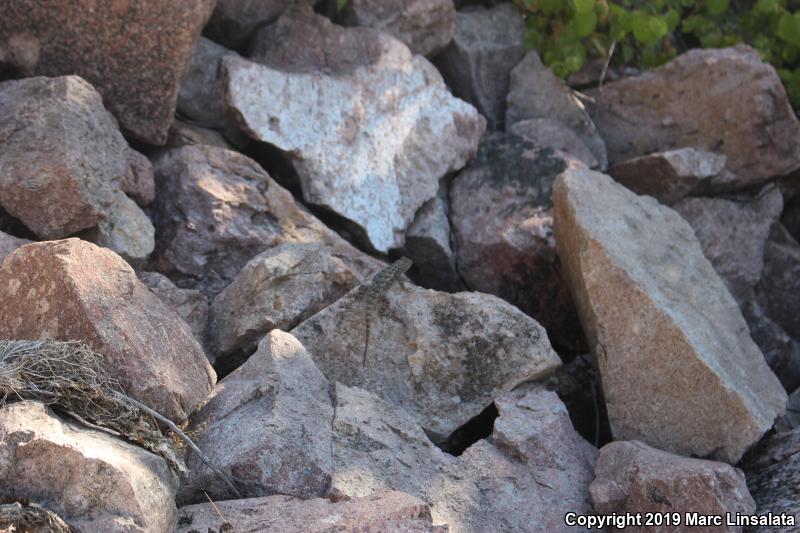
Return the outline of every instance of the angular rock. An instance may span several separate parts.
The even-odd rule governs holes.
[[[207,297],[199,291],[194,289],[183,289],[176,286],[165,275],[155,272],[148,272],[138,271],[137,275],[141,282],[145,284],[158,298],[177,313],[190,328],[196,340],[202,345],[205,341],[209,310],[209,305]],[[213,353],[208,353],[211,360],[217,356]]]
[[[212,393],[207,403],[192,416],[189,428],[197,445],[216,467],[225,472],[245,498],[282,494],[306,498],[322,496],[327,493],[331,478],[331,425],[334,413],[329,394],[329,384],[302,345],[289,334],[275,329],[259,343],[259,350],[241,366],[222,380]],[[190,471],[182,483],[178,497],[181,503],[198,503],[207,501],[204,491],[214,500],[231,498],[229,487],[193,451],[189,451],[186,464]]]
[[[382,263],[360,252],[295,202],[291,194],[272,180],[256,162],[236,152],[206,145],[183,147],[166,151],[154,159],[154,166],[159,184],[159,191],[154,207],[158,241],[152,264],[153,268],[168,275],[181,287],[198,289],[211,298],[229,284],[250,259],[273,246],[288,242],[324,243],[354,271],[363,276],[380,268]]]
[[[23,77],[36,75],[53,76],[76,74],[91,83],[103,97],[103,101],[125,130],[137,138],[152,144],[163,144],[174,113],[179,84],[184,70],[191,57],[196,40],[214,5],[214,0],[192,0],[177,3],[163,0],[143,0],[136,2],[118,2],[111,0],[101,0],[89,6],[57,0],[11,0],[4,3],[4,11],[0,26],[0,57]]]
[[[762,352],[768,365],[776,375],[787,391],[791,391],[800,386],[800,342],[789,336],[783,328],[768,317],[764,309],[766,303],[760,302],[761,297],[757,291],[753,295],[748,297],[741,305],[742,312],[747,322],[752,338]]]
[[[4,258],[9,255],[15,250],[20,247],[31,242],[26,239],[21,239],[0,231],[0,266],[2,263]]]
[[[776,224],[773,228],[764,250],[764,271],[758,289],[761,294],[765,312],[770,318],[784,329],[789,336],[800,341],[800,246],[780,224]]]
[[[229,48],[238,50],[247,44],[257,29],[276,20],[291,3],[286,0],[217,0],[216,6],[203,32],[213,40]],[[316,3],[317,0],[299,0],[310,5]]]
[[[486,122],[472,107],[449,93],[436,69],[421,56],[413,56],[404,44],[387,35],[367,28],[340,28],[308,9],[295,8],[282,16],[276,23],[259,32],[252,57],[261,65],[231,56],[222,59],[226,81],[226,104],[236,112],[241,128],[254,139],[269,143],[287,154],[297,171],[304,200],[332,211],[348,220],[364,242],[381,253],[403,245],[403,233],[420,207],[437,193],[439,178],[462,167],[473,156]]]
[[[406,44],[413,53],[430,57],[445,48],[453,37],[456,12],[452,0],[349,0],[345,6],[342,14],[345,25],[375,28],[391,35]]]
[[[797,496],[797,487],[800,487],[800,427],[790,432],[780,433],[772,436],[758,449],[755,459],[744,466],[749,489],[757,505],[759,514],[773,513],[779,516],[785,513],[784,525],[762,526],[753,530],[759,533],[788,533],[796,530],[800,522],[800,500]]]
[[[526,29],[524,20],[519,9],[511,3],[503,3],[490,8],[476,7],[457,12],[455,16],[455,27],[452,41],[436,59],[435,63],[455,95],[474,105],[487,119],[492,130],[502,128],[505,118],[506,104],[505,100],[509,90],[509,77],[512,70],[525,56],[524,37]]]
[[[578,159],[591,168],[599,168],[600,164],[591,151],[575,132],[558,120],[547,118],[521,120],[510,126],[509,131],[518,136],[523,137],[532,142],[538,147],[548,147],[574,157]]]
[[[765,247],[772,225],[779,219],[783,206],[782,195],[776,186],[767,186],[754,197],[713,198],[705,197],[686,198],[672,206],[692,227],[705,255],[737,301],[741,303],[761,279]]]
[[[187,145],[209,145],[227,149],[234,149],[218,131],[198,126],[176,119],[170,127],[166,148],[176,148]]]
[[[140,206],[146,206],[150,204],[155,197],[155,187],[154,174],[152,165],[145,155],[131,149],[128,153],[129,170],[122,182],[122,190]]]
[[[511,72],[505,121],[507,130],[517,122],[528,119],[545,118],[556,120],[573,130],[594,155],[601,169],[606,168],[608,161],[605,144],[583,104],[563,81],[555,76],[551,70],[543,64],[536,51],[529,51]]]
[[[790,394],[788,399],[786,413],[776,426],[777,431],[789,431],[795,428],[800,428],[800,388],[799,388]]]
[[[471,289],[496,295],[510,302],[542,324],[556,347],[579,350],[586,345],[577,314],[558,258],[553,231],[551,189],[556,176],[570,164],[571,160],[549,148],[538,149],[529,141],[513,135],[498,133],[485,136],[475,160],[453,180],[450,193],[452,221],[460,275]]]
[[[286,243],[276,246],[256,256],[246,264],[234,281],[215,297],[210,310],[209,339],[216,356],[224,356],[236,351],[251,352],[265,334],[274,329],[288,330],[335,301],[359,283],[359,276],[344,262],[323,245],[316,243]]]
[[[592,91],[588,93],[596,99],[593,117],[608,149],[609,161],[614,164],[639,156],[684,147],[690,147],[717,152],[727,157],[727,168],[737,177],[728,187],[741,187],[755,184],[771,177],[787,174],[800,166],[800,124],[795,116],[780,80],[772,66],[762,61],[756,51],[744,44],[732,48],[691,50],[661,67],[638,76],[604,84],[602,92]]]
[[[216,377],[200,347],[186,324],[139,281],[134,272],[120,257],[108,250],[77,239],[28,244],[8,256],[0,269],[0,339],[27,339],[84,340],[107,358],[109,372],[118,379],[127,393],[179,424],[204,400],[216,381]]]
[[[537,386],[525,386],[497,399],[499,414],[492,437],[475,444],[458,457],[445,454],[430,442],[421,428],[404,412],[389,405],[366,391],[337,384],[333,450],[335,470],[332,482],[332,495],[340,497],[364,497],[387,490],[400,490],[418,497],[430,505],[434,524],[448,524],[451,533],[479,531],[515,531],[538,532],[567,531],[563,521],[565,512],[591,513],[588,501],[588,486],[592,480],[596,451],[573,430],[566,410],[555,394]]]
[[[107,215],[98,222],[97,226],[78,234],[82,238],[103,247],[111,249],[133,265],[142,265],[153,250],[155,245],[154,228],[150,219],[133,200],[120,191],[118,191]]]
[[[177,101],[177,110],[184,117],[199,125],[214,128],[223,128],[227,122],[226,112],[223,103],[222,81],[220,75],[220,67],[222,58],[228,55],[239,56],[236,53],[204,37],[199,38],[194,54],[181,83]]]
[[[128,442],[59,418],[39,402],[25,401],[10,404],[0,410],[0,483],[0,498],[15,500],[32,500],[57,513],[71,526],[82,531],[137,532],[171,531],[176,519],[174,496],[178,481],[162,458]]]
[[[378,311],[370,313],[359,291],[353,291],[298,326],[292,332],[307,348],[320,368],[330,380],[367,389],[406,411],[420,423],[433,440],[441,441],[489,405],[495,397],[523,382],[539,378],[555,370],[561,362],[550,346],[544,329],[513,306],[493,296],[476,293],[441,293],[395,282],[385,296],[385,305],[374,306]],[[367,320],[369,324],[369,345],[365,340]]]
[[[792,201],[787,201],[784,212],[781,218],[781,223],[796,241],[800,242],[800,196],[795,196]],[[800,185],[800,180],[798,180],[798,185]]]
[[[709,151],[692,148],[680,148],[648,154],[615,164],[607,171],[613,178],[637,194],[652,196],[667,205],[672,205],[687,196],[707,192],[715,181],[720,181],[720,177],[724,176],[726,157]]]
[[[785,409],[786,394],[749,335],[747,326],[735,301],[706,258],[691,228],[678,214],[648,196],[637,196],[603,174],[582,169],[569,169],[558,177],[553,188],[556,242],[588,339],[598,361],[612,432],[616,440],[639,440],[677,454],[704,457],[735,463],[772,425]]]
[[[756,510],[756,505],[748,491],[743,471],[724,463],[681,457],[656,449],[637,441],[619,441],[610,443],[600,450],[596,465],[595,478],[589,489],[593,506],[596,512],[603,514],[647,513],[680,514],[680,524],[662,524],[658,526],[634,526],[623,528],[632,532],[682,532],[687,530],[685,518],[688,513],[698,513],[702,515],[753,514]],[[713,529],[719,532],[742,532],[741,526],[722,526]]]
[[[283,495],[200,504],[183,507],[179,511],[180,517],[190,517],[178,522],[177,533],[190,533],[194,531],[217,531],[224,523],[217,511],[221,512],[234,531],[274,531],[284,533],[329,533],[333,531],[341,533],[383,532],[390,533],[448,533],[447,526],[433,526],[429,505],[414,497],[397,491],[386,491],[347,501],[335,502],[321,498],[305,500]]]

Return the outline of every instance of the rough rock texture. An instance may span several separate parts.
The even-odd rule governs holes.
[[[784,212],[782,215],[781,222],[794,239],[800,242],[800,195],[795,195],[792,201],[787,201]],[[794,180],[793,185],[800,187],[800,177]]]
[[[414,54],[430,56],[445,48],[453,37],[455,12],[455,8],[452,0],[349,0],[343,9],[343,21],[348,26],[363,26],[378,29],[393,36],[407,45]]]
[[[434,440],[442,440],[489,405],[497,395],[523,382],[546,375],[560,366],[560,360],[550,346],[543,328],[511,305],[493,296],[476,293],[447,294],[395,283],[385,296],[385,305],[376,305],[377,312],[368,313],[367,296],[354,291],[299,325],[292,332],[306,347],[328,379],[363,388],[380,395],[392,404],[404,409],[420,423]],[[369,346],[365,351],[366,321],[370,329]]]
[[[205,342],[206,330],[208,322],[209,305],[207,297],[200,291],[193,289],[183,289],[176,286],[165,275],[155,272],[148,272],[138,271],[137,276],[158,298],[177,313],[190,328],[195,338],[201,345]],[[214,358],[216,354],[208,353],[209,357]]]
[[[295,202],[291,194],[272,180],[256,162],[236,152],[206,145],[183,147],[166,151],[153,160],[160,189],[154,207],[158,241],[152,264],[154,269],[169,275],[180,287],[197,288],[212,298],[232,281],[250,259],[273,246],[287,242],[315,242],[327,245],[357,273],[363,276],[380,268],[382,264],[356,249]]]
[[[624,529],[633,532],[679,533],[687,530],[684,520],[686,513],[699,513],[704,515],[751,514],[756,511],[756,505],[748,491],[743,471],[724,463],[681,457],[656,449],[636,441],[619,441],[610,443],[601,449],[598,456],[594,480],[589,489],[594,510],[601,514],[620,513],[680,513],[681,521],[679,525],[633,526]],[[723,526],[712,529],[717,532],[741,533],[741,526]]]
[[[800,341],[800,246],[781,225],[776,224],[764,249],[764,268],[762,280],[758,287],[759,292],[763,295],[764,308],[768,316],[785,330],[789,336]]]
[[[27,339],[84,340],[108,359],[108,368],[130,395],[177,422],[183,421],[206,397],[217,379],[187,325],[140,282],[131,268],[113,252],[77,239],[27,244],[8,256],[0,269],[0,339]]]
[[[800,166],[800,125],[792,110],[784,88],[773,67],[761,61],[756,51],[743,45],[731,48],[691,50],[662,67],[637,76],[606,84],[601,93],[594,91],[589,94],[597,99],[593,117],[607,145],[610,162],[615,163],[651,153],[689,146],[721,153],[727,157],[727,167],[738,178],[730,186],[747,186],[773,176],[786,174]]]
[[[390,489],[403,491],[418,497],[430,505],[434,524],[448,524],[452,533],[487,531],[520,532],[562,532],[583,530],[565,526],[563,521],[565,512],[589,513],[588,488],[593,476],[596,450],[579,436],[572,427],[566,410],[555,394],[535,385],[522,387],[497,399],[496,404],[500,414],[491,437],[475,444],[458,457],[445,454],[430,442],[421,428],[404,412],[389,405],[366,391],[337,384],[333,450],[335,470],[332,485],[333,496],[363,497]]]
[[[143,264],[155,247],[154,228],[150,219],[139,207],[136,202],[120,191],[117,191],[113,202],[108,210],[108,214],[98,222],[96,226],[76,235],[80,237],[112,250],[132,264],[137,265]]]
[[[447,527],[433,526],[429,505],[414,497],[397,491],[386,491],[347,501],[335,502],[321,498],[303,500],[289,496],[279,495],[267,497],[206,503],[183,507],[179,511],[180,518],[186,517],[183,524],[179,521],[177,533],[188,533],[196,531],[216,530],[224,523],[217,512],[217,508],[236,532],[242,533],[272,531],[283,533],[355,533],[377,532],[388,533],[448,533]]]
[[[753,530],[759,533],[789,533],[796,530],[797,525],[800,525],[800,498],[798,498],[798,487],[800,487],[800,427],[790,432],[780,433],[772,436],[756,451],[755,458],[744,466],[749,489],[757,505],[759,515],[770,512],[778,514],[783,513],[795,517],[795,526],[763,526]]]
[[[239,49],[245,46],[258,28],[275,21],[292,2],[285,0],[217,0],[215,9],[204,30],[205,34],[215,41],[233,49]],[[318,0],[298,0],[313,5]]]
[[[131,148],[128,153],[129,170],[122,182],[122,190],[140,206],[146,206],[150,204],[155,197],[155,188],[154,173],[152,165],[147,157]]]
[[[528,140],[509,134],[498,133],[485,136],[475,160],[453,180],[450,192],[451,212],[459,272],[470,289],[497,295],[510,302],[540,322],[547,330],[551,340],[557,347],[582,348],[585,344],[576,310],[558,258],[553,231],[551,190],[554,178],[570,164],[570,160],[548,148],[538,149]]]
[[[256,353],[218,384],[207,403],[192,416],[189,428],[198,447],[208,456],[212,463],[227,474],[244,497],[252,497],[282,494],[307,498],[326,495],[331,479],[331,425],[333,414],[328,383],[302,345],[289,334],[276,329],[265,337]],[[190,471],[180,488],[179,499],[182,503],[198,503],[207,501],[204,491],[214,500],[233,497],[227,485],[191,450],[187,456],[187,466]]]
[[[178,481],[163,459],[139,447],[107,434],[60,419],[39,402],[26,401],[8,405],[0,410],[0,479],[0,498],[35,501],[60,515],[68,524],[83,531],[142,533],[171,530],[176,518],[176,510],[173,498]]]
[[[222,58],[228,55],[239,55],[208,39],[201,37],[198,41],[191,61],[180,86],[177,103],[177,110],[184,117],[200,125],[215,128],[223,128],[226,124],[226,114],[223,102],[223,95],[220,68]]]
[[[786,414],[784,416],[776,425],[777,431],[788,431],[796,428],[800,428],[800,387],[788,396],[789,398],[787,404]]]
[[[335,256],[326,246],[316,243],[286,243],[274,247],[260,254],[248,262],[234,281],[215,297],[210,310],[209,339],[216,356],[223,356],[235,351],[252,351],[264,335],[274,329],[288,330],[335,301],[359,283],[359,276],[341,259]]]
[[[420,207],[437,193],[439,178],[462,167],[475,151],[486,122],[470,105],[451,96],[435,68],[421,56],[413,56],[405,45],[390,36],[367,28],[340,28],[308,9],[296,8],[259,33],[253,56],[260,64],[229,56],[222,60],[226,79],[226,102],[237,114],[243,131],[286,152],[297,171],[305,201],[330,210],[350,221],[363,240],[381,253],[403,245],[403,233]]]
[[[26,239],[21,239],[7,234],[3,232],[0,232],[0,264],[2,264],[4,258],[9,255],[15,250],[20,247],[31,242]]]
[[[176,119],[171,126],[169,132],[169,136],[166,145],[167,148],[176,148],[187,145],[209,145],[227,149],[233,149],[231,145],[222,134],[212,129],[209,129]]]
[[[705,255],[737,301],[742,302],[761,279],[764,262],[765,245],[770,234],[770,229],[780,216],[783,206],[782,195],[776,186],[767,186],[754,197],[724,198],[697,197],[682,200],[673,207],[692,227]]]
[[[511,71],[525,56],[524,39],[526,28],[520,10],[511,3],[503,3],[488,9],[479,7],[457,12],[455,16],[455,28],[452,41],[434,61],[455,95],[473,104],[486,118],[493,129],[502,128],[505,118],[506,104],[505,100],[509,90],[509,77]]]
[[[601,168],[605,168],[608,162],[605,144],[583,105],[561,79],[557,78],[549,68],[544,65],[535,51],[529,51],[511,72],[505,125],[508,130],[517,122],[527,119],[544,118],[557,120],[574,131],[591,151]]]
[[[122,127],[136,137],[149,143],[163,144],[174,113],[179,84],[184,70],[191,57],[196,40],[214,5],[214,0],[191,0],[176,2],[161,0],[142,0],[135,2],[100,0],[89,5],[61,0],[10,0],[5,2],[3,16],[0,22],[0,59],[24,77],[35,75],[54,76],[74,73],[87,80],[102,94],[104,102],[119,121]]]
[[[88,83],[75,75],[56,78],[39,77],[0,83],[0,205],[38,236],[47,239],[57,239],[103,224],[104,245],[115,246],[115,251],[133,253],[135,257],[144,257],[152,250],[152,228],[143,212],[121,192],[135,158],[118,129],[116,120],[103,106],[100,94]],[[116,238],[111,238],[110,225],[116,228]],[[120,217],[119,205],[125,207],[125,214]]]
[[[616,440],[640,440],[671,452],[734,462],[771,427],[784,410],[787,395],[750,336],[737,304],[702,252],[692,229],[678,214],[648,196],[637,196],[603,174],[581,169],[569,169],[558,177],[553,187],[556,241],[588,339],[598,361],[613,435]]]
[[[513,134],[523,137],[532,142],[538,147],[548,147],[565,153],[578,159],[591,168],[596,168],[600,166],[599,162],[591,151],[575,132],[558,120],[549,118],[540,118],[522,120],[510,126],[509,131]]]
[[[789,336],[783,328],[768,317],[764,308],[766,304],[757,289],[754,294],[741,304],[742,313],[748,324],[751,336],[762,352],[768,365],[779,379],[787,391],[791,391],[800,386],[800,342]]]
[[[679,148],[677,149],[649,154],[622,162],[611,167],[608,172],[617,181],[638,194],[653,196],[665,205],[671,205],[685,197],[708,191],[715,180],[720,182],[720,177],[724,174],[726,157],[709,151],[692,148]]]

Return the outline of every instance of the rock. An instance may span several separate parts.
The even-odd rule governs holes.
[[[39,77],[0,83],[0,139],[4,140],[0,145],[0,205],[42,239],[58,239],[113,219],[119,203],[122,187],[130,168],[130,149],[118,129],[115,119],[104,108],[100,95],[85,81],[74,75],[51,79]],[[135,233],[141,228],[121,227],[119,231]],[[144,216],[134,204],[131,209]]]
[[[687,530],[686,519],[687,514],[698,513],[702,515],[753,514],[756,510],[756,505],[748,491],[743,472],[727,464],[705,460],[680,457],[651,447],[636,441],[620,441],[610,443],[601,449],[598,456],[594,480],[589,489],[594,509],[599,514],[656,513],[667,515],[679,513],[681,522],[651,526],[635,526],[623,528],[632,532],[682,532]],[[743,528],[734,526],[713,527],[718,532],[741,532]]]
[[[216,376],[188,327],[178,316],[139,282],[133,270],[113,252],[75,238],[26,245],[8,256],[0,269],[0,338],[19,340],[45,338],[57,340],[83,340],[108,359],[108,369],[120,382],[126,392],[177,423],[181,422],[204,400],[216,381]]]
[[[220,77],[220,67],[222,58],[229,55],[236,56],[239,55],[208,39],[201,37],[198,41],[191,61],[181,83],[177,101],[177,109],[180,114],[198,125],[214,128],[224,128],[227,123],[226,111],[223,102],[222,81]]]
[[[282,533],[328,533],[332,531],[343,533],[379,532],[394,533],[448,533],[447,526],[433,526],[429,507],[419,499],[398,491],[385,491],[362,498],[338,502],[320,498],[305,500],[283,495],[191,505],[179,509],[179,515],[191,517],[178,522],[177,533],[209,530],[216,531],[224,525],[214,506],[218,509],[235,531],[278,531]]]
[[[509,90],[509,77],[512,70],[525,56],[524,39],[526,28],[524,20],[519,9],[511,3],[503,3],[490,8],[477,7],[457,12],[455,16],[455,27],[452,41],[434,61],[455,95],[474,105],[487,119],[492,129],[501,129],[504,123],[506,106],[505,100]]]
[[[176,119],[170,128],[168,140],[166,144],[166,148],[176,148],[187,145],[208,145],[226,149],[234,149],[221,134],[214,130],[198,126]]]
[[[239,49],[245,46],[258,28],[275,21],[291,3],[286,0],[217,0],[215,9],[203,32],[211,39],[231,49]],[[299,0],[305,3],[314,4],[318,0]]]
[[[249,261],[230,285],[217,295],[211,306],[209,334],[214,353],[218,356],[224,356],[236,351],[251,352],[265,334],[274,329],[288,330],[335,301],[359,283],[359,276],[344,262],[323,245],[318,243],[283,243],[260,254]]]
[[[741,187],[753,185],[771,177],[787,174],[800,166],[800,125],[792,110],[784,88],[773,67],[762,61],[756,51],[744,44],[735,47],[722,49],[695,49],[683,54],[666,65],[638,76],[605,84],[601,93],[597,91],[588,92],[596,101],[593,117],[608,149],[609,161],[615,164],[638,156],[684,147],[691,147],[717,152],[727,157],[727,168],[738,178],[727,187]]]
[[[226,104],[236,112],[242,129],[254,139],[271,144],[288,155],[297,171],[304,200],[333,212],[348,220],[364,242],[381,253],[403,245],[403,235],[418,209],[437,193],[439,178],[462,167],[473,156],[486,122],[471,106],[451,96],[436,69],[421,56],[413,56],[404,44],[385,34],[367,28],[340,28],[308,9],[294,9],[257,35],[253,56],[261,65],[231,56],[222,59],[226,80]]]
[[[800,388],[799,388],[789,395],[787,405],[786,413],[776,426],[779,432],[782,431],[789,431],[795,428],[800,428]]]
[[[608,172],[614,179],[636,193],[652,196],[667,205],[672,205],[685,197],[707,192],[711,189],[711,185],[724,174],[726,157],[709,151],[692,148],[680,148],[644,155],[613,165]]]
[[[71,526],[82,531],[139,532],[171,531],[177,516],[173,498],[178,481],[162,458],[139,447],[100,431],[86,428],[59,418],[39,402],[25,401],[9,404],[0,410],[0,477],[4,480],[0,487],[0,497],[15,500],[33,500],[57,513]]]
[[[499,414],[492,437],[474,444],[459,457],[453,457],[434,447],[420,427],[406,414],[365,391],[337,384],[333,450],[335,469],[331,493],[338,497],[364,497],[390,489],[403,491],[418,497],[430,505],[434,524],[448,524],[452,533],[479,531],[507,531],[544,532],[576,530],[563,525],[566,512],[589,513],[588,486],[592,480],[596,451],[573,430],[565,408],[554,393],[543,390],[540,386],[526,386],[497,399]]]
[[[529,51],[511,72],[505,121],[507,130],[516,123],[528,119],[544,118],[556,120],[573,130],[591,151],[601,169],[606,168],[608,162],[605,144],[585,109],[583,104],[563,81],[555,76],[551,70],[543,64],[536,51]]]
[[[766,313],[770,318],[784,329],[789,336],[800,341],[800,246],[780,224],[775,224],[764,249],[764,271],[758,289],[763,296],[762,299]]]
[[[331,427],[333,415],[328,383],[302,345],[289,334],[275,329],[263,339],[257,352],[241,366],[223,379],[212,393],[208,401],[192,416],[189,428],[196,444],[216,467],[226,473],[243,496],[247,498],[280,494],[308,498],[326,495],[331,479]],[[198,503],[207,501],[204,491],[215,501],[231,496],[228,486],[191,450],[187,457],[188,476],[183,481],[178,498],[181,503]]]
[[[122,190],[135,201],[139,206],[146,206],[150,204],[155,197],[155,185],[153,168],[147,157],[136,151],[131,149],[128,153],[129,170],[122,182]]]
[[[453,37],[455,10],[452,0],[349,0],[343,10],[343,22],[349,26],[362,26],[378,29],[393,36],[407,45],[414,54],[432,56],[446,47]]]
[[[769,318],[764,311],[764,304],[758,301],[763,298],[756,291],[741,304],[741,309],[749,327],[751,337],[762,352],[768,365],[776,375],[787,391],[791,391],[800,386],[800,342],[787,335],[784,329]]]
[[[383,264],[360,252],[323,224],[295,201],[290,193],[272,180],[256,162],[236,152],[205,145],[183,147],[166,151],[154,159],[154,166],[159,184],[154,216],[159,240],[152,262],[153,269],[169,275],[181,287],[199,289],[211,299],[231,282],[250,259],[273,246],[288,242],[324,243],[354,271],[363,276],[380,268]]]
[[[779,219],[783,206],[782,195],[776,186],[767,186],[754,197],[722,198],[697,197],[684,199],[674,205],[674,209],[685,219],[694,230],[703,252],[737,301],[741,303],[761,279],[765,246],[772,226]]]
[[[163,144],[174,113],[179,84],[185,68],[191,57],[195,42],[214,5],[214,0],[192,0],[177,3],[163,0],[144,0],[132,3],[101,0],[91,7],[54,0],[11,0],[4,5],[4,15],[0,24],[0,55],[22,78],[36,75],[53,76],[76,74],[91,83],[102,96],[105,104],[116,117],[124,129],[136,138],[152,144]]]
[[[20,247],[31,242],[26,239],[21,239],[0,231],[0,266],[2,263],[4,258],[9,255],[15,250]]]
[[[794,201],[787,202],[783,213],[781,219],[782,224],[796,241],[800,242],[800,196],[795,196]]]
[[[599,168],[600,164],[591,151],[575,132],[558,120],[547,118],[521,120],[508,128],[511,133],[524,138],[532,142],[538,147],[548,147],[568,154],[578,159],[591,168]]]
[[[785,524],[771,527],[765,526],[754,529],[759,533],[788,533],[796,529],[800,522],[800,501],[797,496],[797,489],[800,485],[800,428],[793,431],[774,435],[758,450],[758,454],[753,462],[745,466],[748,487],[757,505],[759,514],[773,513],[779,516],[785,512]]]
[[[106,217],[100,220],[96,226],[77,235],[100,246],[111,249],[133,265],[142,265],[155,247],[155,230],[151,221],[135,202],[123,193],[118,191]]]
[[[140,281],[148,287],[160,300],[177,313],[180,317],[190,328],[196,340],[202,345],[204,344],[208,322],[209,305],[207,297],[198,290],[177,288],[170,279],[160,273],[139,271],[137,275]],[[216,354],[209,353],[210,359],[216,358]]]
[[[556,242],[589,342],[598,360],[612,432],[616,440],[640,440],[673,453],[706,457],[733,463],[767,431],[784,411],[787,396],[749,335],[747,327],[735,301],[704,255],[691,227],[678,214],[649,197],[636,195],[603,174],[582,169],[568,169],[557,178],[553,188]]]
[[[581,349],[585,344],[576,310],[558,258],[553,232],[551,189],[555,176],[566,168],[570,160],[549,148],[538,149],[529,141],[513,135],[498,133],[485,136],[475,160],[454,179],[451,188],[451,215],[460,274],[471,289],[496,295],[510,302],[540,322],[548,332],[552,342],[559,348]]]
[[[448,294],[395,283],[385,295],[386,301],[377,312],[370,313],[359,291],[353,291],[299,325],[292,332],[305,346],[328,379],[363,388],[380,395],[389,402],[405,410],[420,423],[433,440],[440,442],[490,404],[493,398],[523,382],[547,375],[560,365],[560,360],[550,346],[543,328],[514,307],[493,296],[475,293]],[[370,333],[368,346],[365,339],[368,320]]]

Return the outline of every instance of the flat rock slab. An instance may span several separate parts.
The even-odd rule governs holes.
[[[36,75],[53,76],[76,74],[88,81],[102,94],[105,103],[124,129],[137,138],[153,144],[163,144],[174,113],[179,86],[184,70],[192,55],[195,43],[214,6],[214,0],[189,0],[178,2],[167,0],[142,0],[135,2],[119,2],[112,0],[99,0],[90,6],[61,0],[9,0],[3,4],[4,13],[0,25],[0,54],[24,77]]]
[[[297,8],[285,13],[276,23],[261,30],[254,43],[253,62],[228,56],[222,62],[225,79],[226,103],[238,116],[241,128],[254,139],[271,144],[286,153],[296,169],[305,201],[332,211],[350,221],[365,243],[382,253],[402,245],[404,232],[419,208],[437,193],[439,178],[462,167],[474,154],[486,122],[471,105],[451,96],[435,67],[421,56],[415,56],[399,41],[378,31],[364,28],[340,28],[309,9]]]
[[[447,526],[433,526],[429,506],[417,498],[397,491],[386,491],[361,498],[338,502],[317,498],[305,500],[283,495],[193,505],[180,508],[177,533],[189,533],[196,531],[218,530],[227,522],[237,533],[258,533],[268,531],[287,533],[359,533],[372,532],[395,533],[448,533]],[[218,510],[225,518],[224,522],[220,517]]]
[[[678,214],[649,197],[636,195],[603,174],[583,169],[569,169],[558,177],[553,188],[556,240],[589,342],[598,360],[612,432],[616,440],[639,440],[678,454],[712,458],[734,463],[769,429],[784,410],[787,395],[752,339],[735,301],[704,255],[691,227]]]
[[[787,174],[800,166],[800,124],[796,118],[781,82],[773,67],[762,61],[756,51],[744,44],[732,48],[691,50],[659,68],[636,76],[605,84],[602,91],[589,91],[596,100],[593,118],[607,146],[609,161],[614,164],[636,157],[677,148],[690,147],[717,152],[727,157],[727,167],[737,178],[730,187],[748,186],[774,176]]]
[[[97,531],[127,533],[170,532],[176,519],[174,496],[177,485],[177,478],[163,459],[139,447],[100,431],[93,430],[59,418],[39,402],[26,401],[10,404],[0,410],[0,483],[0,499],[35,501],[58,514],[71,526],[81,531]]]
[[[18,249],[5,259],[0,270],[0,338],[21,340],[47,338],[58,340],[84,340],[106,357],[110,374],[118,379],[127,393],[177,423],[182,422],[204,400],[216,381],[216,376],[190,329],[177,314],[154,295],[137,278],[132,268],[113,252],[75,238],[29,244]]]
[[[298,326],[292,332],[306,347],[328,379],[372,391],[413,416],[435,440],[442,440],[489,405],[495,397],[521,383],[547,375],[560,365],[560,359],[550,346],[546,333],[540,325],[511,305],[493,296],[476,293],[443,293],[395,283],[374,307],[376,312],[369,312],[368,296],[356,289]],[[367,320],[370,332],[368,347],[365,340]]]

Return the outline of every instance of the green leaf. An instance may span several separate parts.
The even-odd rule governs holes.
[[[665,16],[665,19],[667,24],[668,32],[674,32],[680,22],[680,15],[676,9],[670,9]]]
[[[591,35],[594,31],[597,25],[597,15],[592,11],[582,15],[578,15],[573,19],[572,24],[574,24],[576,34],[582,38]]]
[[[595,0],[570,0],[571,6],[573,10],[576,15],[583,15],[594,11]]]
[[[349,0],[337,0],[336,7],[337,5],[337,11],[341,11],[347,4],[347,1]]]
[[[668,31],[666,20],[661,17],[638,12],[634,14],[633,33],[636,40],[644,44],[652,44],[656,42],[666,35]]]
[[[789,43],[800,46],[800,11],[792,15],[786,13],[779,18],[777,35]]]
[[[708,13],[714,16],[719,15],[727,11],[730,4],[730,0],[705,0],[705,6]]]
[[[566,0],[537,0],[536,5],[541,12],[548,15],[552,14],[556,14],[565,7],[567,4]]]

